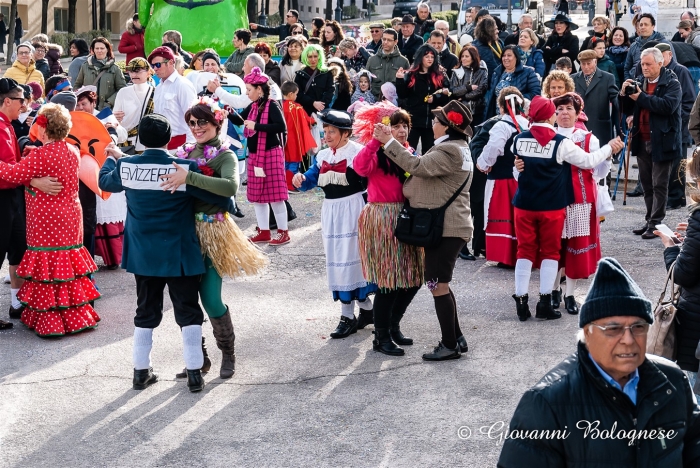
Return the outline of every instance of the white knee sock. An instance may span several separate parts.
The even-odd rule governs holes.
[[[288,230],[288,222],[286,205],[283,200],[280,202],[269,203],[273,211],[278,228],[278,230]]]
[[[341,304],[341,315],[348,318],[352,319],[355,317],[354,312],[354,302],[356,301],[353,301],[349,304]]]
[[[519,259],[516,261],[515,272],[515,294],[518,296],[522,296],[528,293],[528,288],[531,274],[532,266],[532,261],[525,259]]]
[[[564,274],[564,268],[560,268],[557,272],[557,275],[555,279],[554,284],[552,291],[559,290],[561,286],[561,279]]]
[[[567,276],[566,279],[566,289],[565,296],[572,296],[575,294],[575,290],[577,281],[578,280],[572,279]]]
[[[151,360],[150,355],[152,347],[152,337],[153,329],[135,327],[134,332],[134,337],[132,355],[134,370],[140,370],[149,369],[151,366]]]
[[[195,370],[200,369],[203,365],[203,356],[201,340],[202,340],[202,329],[201,325],[190,325],[182,328],[183,346],[183,354],[186,367],[189,370]]]
[[[557,275],[558,269],[558,263],[556,260],[546,259],[542,261],[540,269],[540,294],[551,294],[554,286],[554,282]]]
[[[19,287],[18,289],[11,289],[11,304],[13,308],[17,309],[21,307],[22,305],[20,301],[18,300],[17,295],[19,291]]]
[[[269,205],[265,203],[253,203],[254,208],[256,216],[257,223],[260,230],[269,230]]]
[[[359,308],[365,310],[372,310],[373,306],[372,302],[368,296],[364,301],[361,302],[357,301]]]

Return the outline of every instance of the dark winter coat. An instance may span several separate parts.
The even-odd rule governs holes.
[[[543,50],[545,65],[545,75],[547,75],[558,59],[562,57],[567,57],[571,59],[573,67],[572,72],[577,72],[576,62],[579,51],[579,39],[569,31],[560,36],[553,32],[547,40]],[[566,53],[562,52],[564,50],[568,51]]]
[[[296,72],[295,81],[299,88],[296,102],[303,106],[309,117],[318,110],[312,104],[317,101],[322,101],[328,108],[334,95],[334,78],[332,73],[328,71],[324,72],[317,72],[307,90],[306,89],[308,83],[313,73],[312,69],[307,67]]]
[[[7,40],[7,35],[9,34],[9,30],[4,22],[5,21],[0,21],[0,49],[4,46]]]
[[[344,55],[342,57],[344,61],[347,71],[354,70],[358,72],[365,68],[368,60],[373,54],[368,51],[365,47],[360,46],[357,53],[354,57],[349,58]]]
[[[449,48],[446,48],[439,53],[439,64],[445,68],[448,78],[451,78],[454,67],[458,64],[458,59],[456,55],[452,54],[449,50]]]
[[[48,61],[50,70],[50,77],[58,74],[64,73],[64,70],[60,61],[61,56],[63,51],[61,46],[56,44],[47,44],[47,48],[46,59]]]
[[[430,12],[428,16],[423,22],[416,14],[415,19],[416,26],[415,27],[414,34],[420,36],[426,43],[428,40],[430,35],[435,29],[435,21],[432,17],[432,15]]]
[[[448,95],[442,94],[434,95],[432,103],[425,102],[425,98],[440,89],[449,88],[449,79],[443,74],[441,78],[441,84],[436,87],[429,78],[429,74],[415,72],[415,81],[412,87],[408,86],[410,81],[411,73],[406,73],[403,80],[399,79],[396,80],[396,85],[398,97],[403,100],[402,108],[410,114],[412,126],[419,128],[432,128],[432,123],[433,117],[431,110],[444,105],[449,101]]]
[[[625,48],[624,50],[614,53],[611,48],[607,48],[606,54],[615,65],[618,77],[619,82],[621,83],[625,80],[624,75],[624,65],[630,48]]]
[[[266,63],[264,73],[270,77],[278,86],[281,86],[281,70],[278,63],[271,59]]]
[[[479,39],[472,41],[472,45],[478,50],[480,58],[486,64],[488,71],[488,82],[491,83],[492,76],[497,67],[501,65],[501,59],[495,55],[490,46],[481,42]],[[499,41],[502,50],[504,45]]]
[[[47,58],[43,58],[35,61],[35,68],[42,73],[43,77],[44,75],[44,80],[48,79],[51,75],[50,68]]]
[[[686,67],[700,67],[700,48],[684,42],[675,42],[671,44],[675,54],[675,60],[682,65]]]
[[[584,108],[588,120],[586,126],[599,140],[601,145],[606,144],[612,137],[613,122],[611,117],[610,104],[616,104],[619,94],[619,90],[615,84],[615,80],[612,74],[597,68],[591,81],[590,85],[586,86],[585,79],[583,72],[579,72],[571,76],[575,85],[575,90],[583,99],[585,105]]]
[[[607,54],[602,58],[597,60],[597,68],[612,74],[615,80],[615,83],[618,89],[620,88],[621,84],[620,78],[618,74],[616,65],[610,58]]]
[[[510,423],[510,434],[504,443],[497,466],[501,468],[612,468],[672,468],[700,466],[700,409],[694,400],[687,377],[675,364],[659,356],[648,355],[638,369],[639,375],[636,405],[621,391],[613,387],[603,378],[590,357],[585,345],[579,342],[577,352],[560,363],[523,395]],[[647,431],[663,430],[666,437],[648,432],[634,441],[629,438],[630,431]],[[611,431],[618,437],[603,436],[602,430]],[[600,432],[590,431],[586,437],[583,432],[587,426]],[[628,437],[619,438],[622,430]],[[551,431],[550,436],[540,431]],[[556,437],[562,433],[569,436]]]
[[[591,40],[593,36],[604,39],[607,44],[606,35],[603,33],[599,33],[592,31],[594,30],[589,30],[588,32],[589,36],[584,39],[582,44],[580,48],[581,51],[589,49],[590,43]]]
[[[541,84],[533,68],[520,64],[515,69],[511,77],[511,82],[510,86],[514,86],[519,89],[523,96],[527,99],[531,100],[537,95],[541,95]],[[499,64],[492,76],[486,102],[486,111],[485,118],[489,118],[494,116],[498,113],[497,104],[498,97],[495,92],[496,86],[501,80],[504,70],[503,66]]]
[[[633,137],[631,149],[632,154],[639,154],[642,142],[639,130],[639,116],[642,108],[650,110],[650,119],[652,154],[652,162],[659,162],[682,158],[682,128],[681,109],[682,93],[681,86],[674,72],[663,66],[653,95],[642,92],[636,102],[626,96],[620,96],[625,114],[629,115],[633,114],[633,124],[632,133]],[[640,83],[645,83],[643,76],[637,76],[636,80]]]
[[[531,52],[528,57],[524,64],[526,66],[532,67],[539,76],[542,77],[545,75],[545,66],[544,62],[543,53],[540,49],[535,49],[531,48]],[[521,58],[522,60],[522,53]]]
[[[624,67],[624,80],[634,78],[636,66],[640,59],[641,53],[645,44],[649,41],[663,42],[664,43],[671,44],[662,34],[655,30],[649,37],[643,38],[640,36],[636,37],[631,44],[629,51],[627,55]],[[675,57],[675,51],[673,47],[671,49]]]
[[[452,98],[464,102],[473,102],[473,113],[474,121],[478,123],[482,120],[483,113],[485,109],[485,96],[488,89],[488,83],[487,79],[488,73],[484,63],[477,71],[473,71],[469,68],[462,67],[454,71],[450,79],[452,94]],[[478,85],[477,89],[472,89],[472,85]]]
[[[667,270],[675,260],[674,273],[674,282],[682,288],[676,317],[680,326],[676,325],[676,361],[681,369],[692,372],[698,372],[700,361],[694,356],[700,337],[700,204],[696,204],[691,209],[685,239],[682,246],[669,247],[664,250],[664,258]]]
[[[286,23],[278,26],[265,26],[259,25],[255,31],[265,33],[271,35],[275,35],[279,36],[280,40],[284,40],[286,38],[291,35],[290,30],[291,26]],[[303,35],[307,38],[309,37],[308,32],[305,27],[303,30]]]
[[[404,36],[401,34],[399,34],[399,38],[398,47],[400,52],[409,62],[412,66],[413,62],[414,56],[416,52],[424,42],[420,36],[413,34],[408,40],[404,40]]]

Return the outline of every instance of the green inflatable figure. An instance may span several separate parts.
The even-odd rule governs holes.
[[[161,45],[163,33],[169,30],[178,30],[182,35],[183,39],[181,47],[188,52],[195,53],[209,47],[215,49],[221,57],[229,56],[233,52],[234,48],[232,41],[234,33],[238,28],[248,28],[247,7],[247,0],[140,0],[139,5],[139,18],[142,25],[146,27],[145,38],[145,48],[147,54],[155,48]],[[150,11],[153,6],[152,16]]]

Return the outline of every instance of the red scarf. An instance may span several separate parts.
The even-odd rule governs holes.
[[[554,129],[548,126],[541,126],[534,124],[530,128],[530,132],[539,144],[544,147],[555,137],[556,133]]]

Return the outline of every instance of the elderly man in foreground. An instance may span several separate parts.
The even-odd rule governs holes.
[[[558,467],[598,467],[634,468],[700,467],[700,411],[685,375],[675,364],[663,358],[645,354],[648,330],[653,318],[651,303],[615,259],[602,258],[587,297],[581,308],[578,350],[554,368],[523,396],[514,414],[498,463],[499,468]]]

